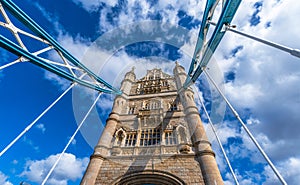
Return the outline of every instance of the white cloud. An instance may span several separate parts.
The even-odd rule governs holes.
[[[44,124],[37,124],[36,127],[37,128],[43,132],[41,133],[45,133],[46,129]]]
[[[90,12],[92,12],[97,11],[99,7],[102,4],[100,3],[104,3],[109,6],[115,6],[118,2],[118,0],[71,0],[75,3],[78,4],[84,8],[86,10]]]
[[[67,153],[65,153],[62,157],[60,161],[54,170],[52,174],[47,182],[47,184],[52,185],[50,184],[57,185],[67,185],[68,181],[70,180],[74,181],[82,177],[83,173],[84,169],[85,170],[88,163],[88,158],[77,158],[73,154]],[[59,155],[60,154],[55,154],[57,155],[51,155],[45,159],[39,160],[30,160],[26,162],[25,170],[20,175],[25,177],[30,181],[38,183],[41,183],[44,179],[50,169],[55,162]]]
[[[11,162],[14,164],[18,164],[18,159],[17,161],[16,159]]]
[[[76,139],[73,139],[71,143],[72,145],[76,145],[77,141]]]
[[[260,122],[249,125],[250,129],[275,163],[285,160],[291,156],[296,156],[300,155],[299,151],[293,149],[298,148],[300,139],[298,132],[300,128],[298,121],[300,117],[296,110],[300,109],[300,89],[298,84],[300,83],[300,75],[299,70],[300,66],[299,59],[281,51],[232,33],[227,32],[215,56],[218,60],[221,67],[225,74],[231,71],[235,74],[235,79],[225,85],[226,89],[226,93],[234,106],[243,113],[245,109],[249,109],[253,120]],[[292,47],[300,47],[296,40],[300,40],[299,32],[300,28],[292,25],[300,24],[299,20],[293,19],[298,15],[299,5],[290,0],[285,1],[262,1],[261,11],[259,12],[260,22],[257,26],[250,26],[249,20],[255,9],[252,5],[257,1],[243,1],[233,22],[237,24],[237,29],[253,35]],[[235,56],[230,55],[231,51],[238,46],[244,46]],[[270,22],[271,27],[265,27]]]
[[[151,20],[154,16],[160,15],[162,22],[168,22],[172,24],[177,25],[179,19],[177,15],[179,10],[185,11],[188,16],[192,16],[200,20],[203,12],[202,10],[206,4],[202,1],[197,1],[193,0],[185,1],[166,1],[150,2],[146,0],[130,0],[123,4],[118,13],[114,12],[112,15],[112,8],[117,6],[118,0],[107,1],[97,0],[98,1],[84,0],[74,0],[72,1],[81,6],[89,12],[93,12],[98,11],[101,6],[99,21],[100,19],[99,26],[100,30],[105,31],[111,30],[114,27],[135,22],[145,20]],[[106,19],[111,16],[110,20]]]
[[[61,90],[64,90],[68,88],[71,84],[71,82],[51,72],[47,71],[45,71],[45,78],[50,81],[54,84],[59,86]]]
[[[79,35],[75,36],[77,37],[72,37],[72,36],[66,33],[64,33],[60,31],[59,36],[58,34],[57,40],[65,49],[78,59],[80,60],[83,56],[86,50],[87,50],[91,43],[89,40],[85,39]]]
[[[9,52],[6,50],[2,48],[0,48],[0,56],[1,60],[0,63],[0,67],[1,67],[8,63],[12,62],[13,61],[9,61]],[[1,81],[4,76],[3,70],[4,69],[0,70],[0,83]]]
[[[299,70],[300,66],[299,59],[288,54],[235,34],[227,32],[214,56],[224,73],[233,72],[235,79],[225,84],[225,91],[234,106],[241,112],[248,108],[251,112],[251,118],[246,120],[250,129],[258,139],[262,146],[276,163],[291,165],[290,156],[299,156],[299,151],[294,149],[299,147],[300,137],[298,133],[300,129],[298,122],[300,118],[298,111],[300,107],[300,91],[299,87],[300,77]],[[299,19],[294,18],[299,15],[300,4],[291,0],[281,1],[261,1],[263,5],[259,13],[260,23],[255,26],[250,26],[250,19],[255,10],[253,6],[256,0],[243,1],[234,19],[233,23],[237,25],[237,29],[247,33],[292,47],[299,48],[300,27],[294,26],[300,24]],[[150,19],[148,15],[160,13],[162,17],[162,21],[177,25],[179,20],[177,14],[179,10],[184,10],[189,15],[201,19],[204,1],[184,1],[180,2],[170,1],[161,1],[151,6],[148,1],[129,1],[127,7],[123,9],[113,17],[114,23],[106,19],[108,14],[112,12],[112,7],[116,5],[116,1],[105,2],[100,0],[96,1],[86,0],[74,0],[75,3],[80,4],[88,11],[97,11],[102,2],[108,5],[99,12],[99,28],[103,31],[107,31],[121,25]],[[156,65],[144,60],[139,64],[134,57],[128,56],[124,51],[120,51],[115,57],[104,51],[95,50],[93,55],[88,56],[90,63],[85,64],[94,70],[101,71],[100,75],[110,83],[118,84],[125,73],[130,70],[133,63],[139,67],[138,73],[143,73],[147,65],[152,68]],[[241,140],[245,146],[233,145],[226,149],[236,158],[251,158],[254,163],[262,163],[260,155],[243,130],[241,133],[225,124],[218,127],[222,142],[226,144],[229,138],[234,136]],[[84,52],[89,45],[89,41],[84,41],[79,37],[73,38],[66,34],[61,34],[59,40],[72,53],[81,58]],[[193,52],[194,40],[184,45],[182,48]],[[99,55],[110,60],[99,64],[94,64]],[[111,107],[111,101],[104,99],[100,106]],[[234,56],[231,51],[239,46],[243,46]],[[242,177],[244,184],[251,184],[252,180]],[[182,60],[190,61],[189,57],[183,56]],[[173,69],[167,65],[167,69]],[[270,27],[265,26],[270,23]]]
[[[39,151],[39,147],[35,144],[33,140],[32,140],[26,136],[24,136],[22,140],[24,142],[30,146],[30,148],[31,146],[33,150],[34,149],[37,153]]]
[[[84,39],[78,35],[74,38],[68,34],[64,34],[61,30],[57,30],[59,31],[59,35],[57,39],[58,42],[70,53],[76,58],[80,60],[82,58],[90,43],[89,41]],[[51,72],[47,71],[45,71],[45,78],[49,80],[56,85],[57,85],[63,90],[67,89],[71,84],[72,82],[61,77]],[[56,51],[53,51],[49,52],[49,58],[53,61],[57,62],[58,63],[63,63],[62,59],[61,58]],[[65,68],[60,68],[63,69]]]
[[[227,144],[229,138],[235,138],[240,137],[240,135],[237,129],[232,126],[231,124],[231,127],[229,122],[225,122],[215,125],[214,126],[220,138],[221,143],[226,144]]]
[[[6,179],[8,179],[8,176],[7,176],[3,173],[0,171],[0,184],[3,185],[14,185]]]
[[[285,160],[278,165],[278,170],[286,180],[287,184],[294,185],[295,185],[299,184],[300,180],[300,168],[299,170],[300,162],[300,158],[292,157]],[[265,170],[264,173],[266,175],[267,179],[265,183],[263,184],[268,185],[275,184],[279,184],[279,180],[278,179],[275,175],[274,173],[268,165],[264,170]]]
[[[259,88],[253,84],[238,84],[226,83],[225,86],[226,91],[230,93],[230,100],[232,100],[234,102],[239,102],[239,104],[238,105],[243,107],[245,108],[249,107],[253,107],[253,103],[255,103],[259,97],[263,95]]]
[[[75,138],[71,141],[71,143],[73,146],[76,145],[77,141]],[[70,135],[67,139],[69,141],[71,137]]]

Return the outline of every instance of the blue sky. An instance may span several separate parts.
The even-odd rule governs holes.
[[[65,0],[61,1],[24,0],[15,3],[75,56],[105,80],[117,87],[125,72],[129,71],[134,64],[138,70],[136,75],[140,78],[147,68],[160,67],[170,74],[176,59],[187,71],[201,20],[205,2],[193,0],[183,2],[146,1]],[[299,125],[300,91],[299,87],[300,77],[299,70],[300,66],[299,59],[288,54],[227,32],[210,64],[212,76],[218,80],[226,94],[288,183],[295,184],[300,181],[300,146]],[[79,86],[68,94],[44,116],[13,146],[0,158],[0,184],[18,184],[22,181],[32,184],[40,184],[55,158],[62,150],[75,130],[82,117],[92,103],[95,93]],[[68,87],[70,83],[30,63],[24,62],[9,67],[0,71],[0,151],[11,141]],[[216,127],[241,184],[280,184],[272,172],[240,126],[228,110],[224,108],[224,103],[218,103],[218,97],[213,89],[207,82],[203,75],[199,81],[201,94],[213,118]],[[295,17],[299,16],[300,3],[295,3],[291,0],[280,1],[276,0],[266,1],[243,1],[233,21],[239,30],[294,48],[299,48],[299,21]],[[62,161],[49,179],[48,184],[78,184],[93,151],[92,146],[97,140],[98,134],[93,132],[89,137],[83,130],[82,134],[77,134]],[[95,127],[100,131],[110,110],[113,96],[104,94],[97,105],[97,111],[94,111],[87,121],[86,132]],[[207,131],[217,155],[217,159],[225,184],[233,184],[232,178],[213,136],[207,127]],[[0,66],[14,60],[15,56],[0,48]],[[29,42],[28,47],[34,50],[39,47],[37,42]],[[12,39],[10,33],[1,27],[0,33]],[[53,53],[47,53],[45,57],[55,60]],[[218,6],[215,18],[221,10]],[[163,26],[158,28],[157,22]],[[203,121],[207,121],[203,114]]]

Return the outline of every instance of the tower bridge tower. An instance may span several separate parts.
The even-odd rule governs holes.
[[[176,185],[189,184],[204,184],[219,185],[223,184],[221,176],[215,160],[215,155],[208,140],[195,103],[193,90],[181,88],[186,78],[186,74],[183,67],[176,63],[172,76],[167,74],[156,68],[148,71],[144,77],[138,80],[133,69],[126,74],[122,82],[121,87],[123,94],[115,98],[112,110],[106,122],[106,126],[90,160],[89,164],[80,185],[103,184],[128,184],[132,185],[151,184],[172,184]]]

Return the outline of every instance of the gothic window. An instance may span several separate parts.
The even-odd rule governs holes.
[[[158,109],[159,107],[159,103],[157,102],[153,102],[152,105],[152,109]]]
[[[160,129],[152,128],[154,129],[150,129],[142,130],[141,135],[140,142],[140,146],[145,146],[156,145],[160,144],[160,135],[161,137]]]
[[[150,109],[149,103],[147,103],[149,102],[145,103],[145,108],[146,110]]]
[[[129,111],[128,114],[134,114],[135,110],[135,107],[129,107]]]
[[[115,145],[120,146],[121,146],[123,140],[125,136],[124,131],[121,129],[119,129],[116,133],[115,138],[116,136],[115,141]]]
[[[186,143],[187,142],[186,137],[186,131],[184,127],[180,126],[179,125],[178,131],[180,139],[180,143]]]
[[[176,138],[175,131],[168,131],[166,132],[165,133],[165,144],[167,145],[171,145],[178,144],[176,142]]]
[[[177,103],[175,102],[171,103],[170,104],[170,111],[174,111],[178,110],[177,105]]]
[[[123,137],[123,132],[121,131],[117,133],[119,134],[117,136],[118,142],[119,145],[122,141]]]
[[[125,146],[130,147],[131,146],[135,146],[137,137],[136,133],[128,133],[126,137],[125,144]]]

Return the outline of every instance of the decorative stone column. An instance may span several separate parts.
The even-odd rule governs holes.
[[[106,121],[106,125],[97,145],[94,149],[94,153],[93,154],[90,158],[90,160],[89,164],[80,184],[83,185],[91,185],[95,184],[95,182],[102,164],[106,156],[110,156],[110,151],[115,131],[116,131],[117,125],[119,122],[119,114],[121,114],[126,105],[126,101],[127,101],[125,97],[130,94],[130,92],[132,84],[136,79],[136,77],[134,73],[134,67],[130,72],[126,73],[125,77],[121,84],[121,88],[120,88],[123,93],[122,95],[118,95],[115,99],[112,111],[109,116],[109,117]]]
[[[205,184],[213,185],[217,184],[218,185],[222,185],[223,181],[216,163],[215,156],[214,152],[212,151],[210,142],[209,142],[199,115],[198,109],[195,103],[194,98],[194,94],[191,88],[186,89],[182,88],[187,76],[183,67],[176,62],[176,66],[173,71],[176,83],[177,89],[179,90],[178,94],[183,106],[190,133],[193,146],[195,149],[196,157],[200,165]]]

